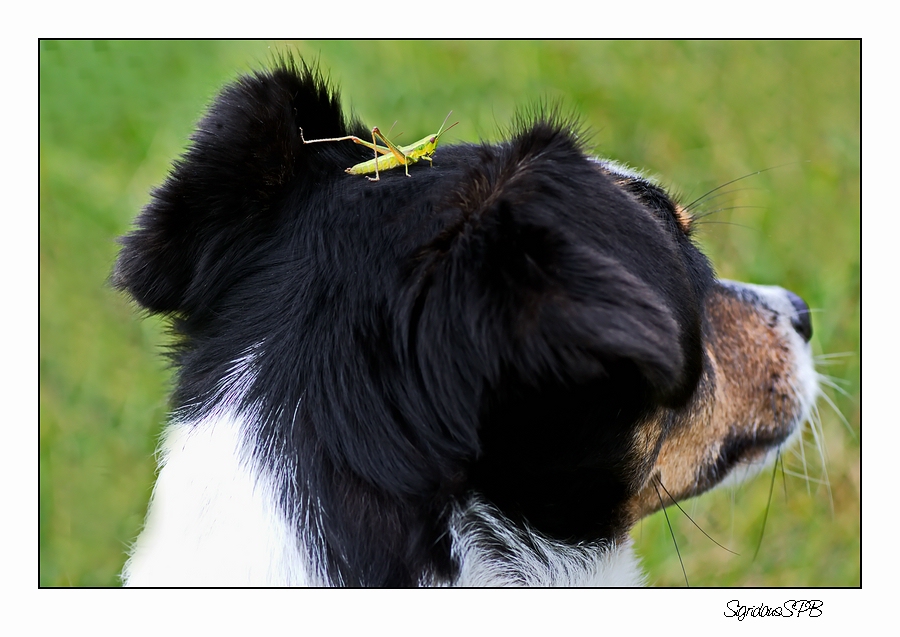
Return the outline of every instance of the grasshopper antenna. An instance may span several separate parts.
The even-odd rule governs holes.
[[[391,127],[390,128],[387,134],[388,137],[392,137],[391,136],[393,129],[396,125],[399,120],[395,120]],[[397,135],[392,138],[394,139],[399,138],[403,133],[402,131],[397,134]]]
[[[451,109],[448,113],[441,125],[435,137],[436,142],[441,136],[441,135],[460,123],[459,120],[445,129],[444,130],[444,126],[448,120],[453,111]]]

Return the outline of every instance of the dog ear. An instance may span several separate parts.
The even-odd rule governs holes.
[[[187,313],[220,291],[224,275],[259,255],[264,238],[273,232],[288,196],[294,204],[309,184],[346,164],[338,144],[303,145],[299,127],[310,137],[342,136],[348,134],[336,94],[330,92],[318,71],[285,58],[271,71],[243,77],[222,91],[199,124],[186,153],[175,164],[164,184],[152,193],[152,201],[138,217],[135,230],[121,239],[122,247],[111,279],[115,286],[130,293],[141,305],[154,312]]]
[[[624,366],[636,368],[658,398],[672,393],[680,379],[684,364],[679,325],[663,299],[651,285],[629,270],[621,260],[575,241],[550,227],[517,221],[511,208],[501,200],[492,213],[494,227],[486,230],[480,283],[486,287],[486,298],[505,298],[513,304],[501,312],[507,318],[501,330],[512,336],[501,356],[530,385],[550,377],[578,384],[613,374]]]
[[[677,401],[691,381],[686,358],[695,354],[687,348],[682,317],[673,313],[669,300],[678,277],[665,272],[654,278],[653,271],[634,263],[649,253],[673,270],[681,266],[675,247],[649,213],[615,187],[581,152],[575,140],[559,127],[538,125],[500,151],[484,149],[481,165],[474,166],[456,202],[462,220],[435,243],[433,253],[446,264],[433,267],[436,287],[451,292],[443,295],[448,306],[433,312],[469,326],[471,353],[465,358],[485,362],[481,374],[490,379],[513,369],[524,385],[538,387],[548,379],[577,384],[636,371],[656,400]]]

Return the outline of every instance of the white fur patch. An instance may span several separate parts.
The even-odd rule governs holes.
[[[174,422],[169,426],[160,450],[161,466],[144,529],[136,541],[122,576],[126,586],[319,586],[327,582],[311,565],[296,524],[291,524],[277,504],[276,481],[260,469],[245,446],[250,419],[240,417],[231,409],[191,422]],[[461,568],[453,586],[640,586],[645,583],[629,538],[620,544],[571,546],[513,526],[486,505],[476,502],[454,517],[451,527],[452,551]],[[504,543],[500,552],[496,548],[497,539]],[[483,524],[490,524],[491,530],[485,533]]]
[[[168,428],[161,449],[160,473],[153,494],[145,527],[134,545],[132,554],[123,571],[123,582],[129,586],[293,586],[311,584],[296,532],[277,504],[276,480],[258,467],[246,446],[248,422],[229,409],[213,413],[197,422],[174,422]]]
[[[465,510],[456,514],[451,524],[452,553],[460,565],[460,573],[453,585],[464,587],[498,586],[539,587],[631,587],[646,585],[630,537],[618,544],[598,544],[570,545],[549,539],[527,529],[518,528],[494,513],[493,508],[476,501]]]

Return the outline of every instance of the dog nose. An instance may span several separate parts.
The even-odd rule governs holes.
[[[801,335],[805,342],[809,342],[812,335],[812,328],[809,308],[805,301],[799,296],[793,292],[787,291],[787,295],[795,311],[791,319],[791,323],[796,332]]]

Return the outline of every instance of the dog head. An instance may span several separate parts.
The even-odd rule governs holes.
[[[691,498],[768,457],[796,433],[814,398],[815,383],[807,344],[811,331],[806,305],[788,291],[719,281],[693,240],[691,216],[653,182],[627,169],[590,157],[572,126],[550,117],[524,124],[503,144],[442,145],[429,165],[382,172],[377,183],[344,171],[372,158],[373,150],[349,141],[307,144],[305,140],[372,135],[357,122],[345,123],[336,97],[313,72],[287,62],[268,72],[241,79],[218,96],[199,126],[191,145],[123,241],[113,280],[149,311],[171,315],[178,335],[175,410],[187,422],[226,408],[243,415],[251,457],[277,475],[278,504],[314,553],[327,580],[353,584],[398,584],[453,580],[461,567],[447,526],[473,501],[486,503],[508,524],[562,543],[604,545],[622,541],[637,520],[675,499]]]

